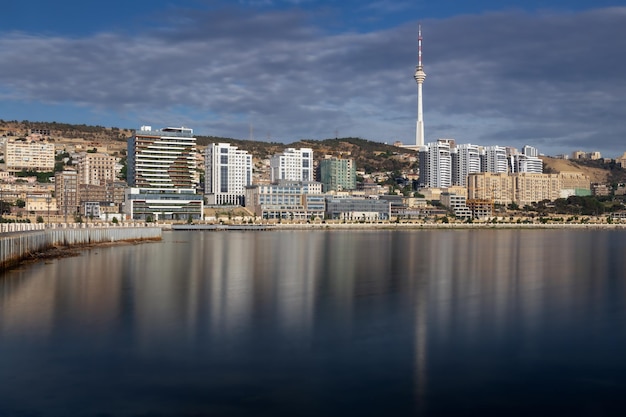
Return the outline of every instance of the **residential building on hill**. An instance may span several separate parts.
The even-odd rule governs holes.
[[[434,142],[420,148],[419,153],[419,158],[420,174],[418,182],[420,187],[431,188],[446,188],[452,185],[452,166],[450,141],[441,141]]]
[[[508,164],[507,159],[507,152],[505,147],[499,146],[488,146],[484,148],[482,156],[481,172],[502,173],[506,173]]]
[[[352,190],[356,190],[356,167],[353,159],[343,159],[327,156],[319,162],[319,179],[324,188],[324,192],[333,191]]]
[[[74,216],[79,213],[79,198],[78,175],[77,171],[73,170],[63,170],[65,171],[55,173],[55,195],[57,202],[57,206],[59,214],[64,216],[66,222]]]
[[[117,178],[117,158],[104,153],[97,153],[83,152],[79,154],[77,162],[79,184],[99,185],[103,185],[108,182],[114,182]]]
[[[310,148],[302,148],[298,149],[292,148],[288,148],[283,153],[274,155],[270,159],[270,178],[271,182],[276,182],[280,180],[295,181],[313,181],[314,177],[313,172],[313,150]]]
[[[15,173],[24,170],[28,170],[44,172],[50,172],[54,170],[55,162],[55,147],[53,143],[42,140],[36,140],[20,138],[7,138],[4,144],[4,156],[6,171]]]
[[[481,165],[479,145],[465,144],[460,144],[451,150],[452,176],[452,184],[467,186],[467,176],[471,173],[480,172]]]

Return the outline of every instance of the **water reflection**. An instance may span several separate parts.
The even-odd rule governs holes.
[[[0,280],[0,352],[5,352],[0,369],[0,379],[42,372],[78,385],[84,384],[86,397],[95,380],[119,379],[120,373],[98,368],[90,374],[65,374],[60,366],[71,367],[77,354],[89,366],[105,357],[133,375],[120,398],[112,402],[93,402],[91,408],[121,415],[120,408],[144,412],[158,405],[175,413],[177,403],[166,395],[148,404],[130,393],[146,385],[153,366],[171,365],[170,384],[204,389],[209,399],[189,398],[200,410],[214,410],[215,402],[224,401],[224,385],[246,390],[263,399],[258,408],[274,415],[286,414],[302,403],[310,404],[309,415],[357,409],[371,415],[385,411],[392,400],[397,411],[423,414],[458,411],[450,397],[458,396],[457,404],[489,404],[495,391],[500,393],[502,411],[519,400],[519,389],[500,392],[507,383],[528,389],[528,373],[538,373],[554,365],[579,371],[582,377],[624,388],[624,378],[580,371],[602,356],[606,361],[618,361],[617,349],[626,347],[622,326],[626,319],[624,275],[626,239],[622,233],[609,231],[531,230],[425,230],[421,231],[284,232],[166,233],[162,243],[97,248],[79,256],[25,267],[6,273]],[[0,389],[0,402],[9,397],[19,404],[18,390],[27,388],[19,383]],[[22,409],[39,412],[57,403],[48,397],[45,403],[34,403]],[[239,412],[243,400],[237,396],[225,402]],[[55,367],[45,362],[50,350],[59,353]],[[527,395],[543,398],[540,383]],[[216,378],[198,379],[197,369]],[[56,392],[53,385],[45,385],[46,392]],[[286,401],[283,391],[293,396]]]

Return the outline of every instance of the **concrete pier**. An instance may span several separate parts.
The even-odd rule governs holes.
[[[160,227],[131,226],[125,227],[113,226],[115,227],[89,227],[81,228],[73,227],[51,228],[27,231],[27,230],[0,233],[0,271],[16,265],[21,261],[29,257],[31,253],[41,252],[57,246],[76,246],[108,242],[161,239],[162,231]]]

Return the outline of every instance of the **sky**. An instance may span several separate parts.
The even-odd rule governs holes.
[[[442,138],[481,145],[534,146],[547,155],[569,154],[574,150],[600,151],[604,157],[620,157],[626,150],[626,3],[622,0],[471,1],[433,0],[356,1],[352,0],[110,0],[103,2],[68,0],[9,0],[3,3],[0,25],[0,119],[71,123],[123,128],[189,126],[197,134],[288,143],[304,139],[355,137],[381,142],[414,144],[417,107],[417,86],[413,77],[417,60],[417,26],[422,25],[424,70],[423,99],[426,143]]]

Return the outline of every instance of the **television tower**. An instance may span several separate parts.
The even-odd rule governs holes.
[[[414,77],[417,83],[418,91],[416,135],[416,146],[419,147],[424,145],[424,125],[423,118],[422,95],[422,85],[426,77],[426,73],[423,71],[422,58],[422,42],[421,25],[419,25],[418,34],[418,66],[417,64]]]

